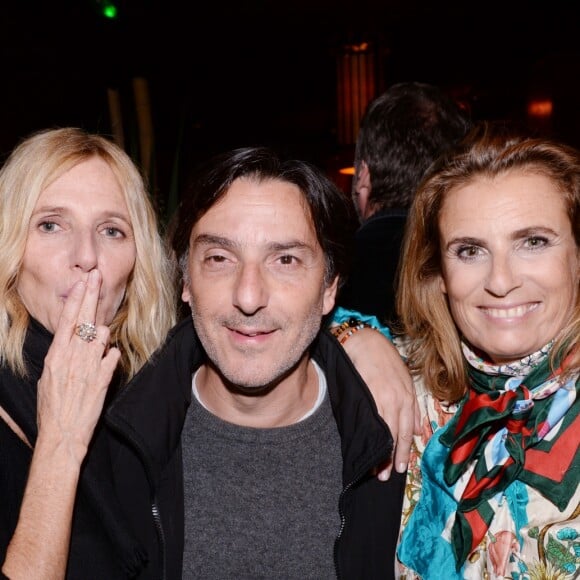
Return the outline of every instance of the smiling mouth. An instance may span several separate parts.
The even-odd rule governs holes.
[[[273,330],[262,331],[246,330],[239,329],[233,328],[229,328],[229,330],[239,335],[251,338],[257,337],[259,336],[268,335],[274,332]]]
[[[489,308],[483,307],[482,310],[488,315],[494,318],[508,319],[509,318],[517,318],[522,317],[526,314],[536,309],[539,305],[539,303],[534,303],[508,308]]]

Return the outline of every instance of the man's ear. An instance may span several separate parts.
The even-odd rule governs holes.
[[[369,199],[371,191],[371,184],[369,168],[365,161],[362,161],[357,172],[355,185],[354,189],[356,193],[356,203],[357,203],[360,215],[364,218],[368,217],[369,211]]]
[[[182,291],[181,298],[184,303],[188,303],[190,302],[191,294],[189,287],[189,285],[185,282],[183,282],[183,286]]]
[[[335,302],[338,286],[339,277],[336,276],[330,285],[325,288],[323,298],[323,315],[327,314],[334,308]]]

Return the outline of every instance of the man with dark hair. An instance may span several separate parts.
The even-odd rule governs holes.
[[[400,250],[407,213],[416,190],[427,170],[436,159],[465,136],[471,125],[469,116],[456,102],[435,86],[414,82],[395,84],[369,104],[362,119],[355,150],[355,175],[353,179],[353,200],[362,225],[355,234],[355,253],[353,269],[339,297],[340,306],[368,314],[375,314],[383,324],[396,321],[394,297]]]
[[[172,243],[183,274],[183,300],[190,305],[194,327],[206,354],[197,357],[193,379],[193,397],[182,433],[185,509],[185,548],[183,570],[184,578],[394,578],[394,556],[401,511],[404,476],[394,472],[388,482],[379,482],[372,471],[389,459],[394,443],[388,428],[378,415],[369,392],[336,340],[320,327],[324,317],[333,309],[337,289],[345,275],[355,222],[351,203],[320,171],[303,161],[281,160],[267,148],[241,148],[213,159],[198,175],[181,205]]]

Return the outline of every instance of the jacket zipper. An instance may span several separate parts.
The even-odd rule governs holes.
[[[340,528],[334,543],[334,557],[335,571],[337,580],[340,580],[341,576],[339,568],[338,551],[340,540],[345,527],[346,520],[346,516],[343,510],[344,497],[350,490],[357,483],[363,478],[364,474],[361,474],[356,478],[344,487],[340,495],[339,502],[339,514],[341,523]]]
[[[150,507],[154,525],[160,545],[159,549],[162,574],[160,580],[167,580],[166,569],[166,547],[165,538],[161,521],[161,517],[156,497],[154,497]],[[150,472],[149,466],[139,445],[132,437],[124,432],[115,422],[108,414],[105,418],[106,423],[118,434],[124,439],[130,443],[131,447],[135,450],[145,469],[150,489],[154,489],[151,483],[152,479]]]
[[[338,557],[339,545],[346,522],[346,516],[343,509],[344,498],[351,489],[362,480],[371,468],[370,466],[367,470],[363,470],[351,481],[343,488],[339,498],[339,515],[341,523],[340,528],[334,543],[334,560],[336,576],[337,580],[342,578],[339,568],[339,561]],[[378,465],[387,460],[383,457],[370,464],[372,465]]]
[[[157,504],[157,500],[154,499],[151,506],[152,515],[154,523],[155,528],[159,539],[161,550],[162,578],[164,580],[166,579],[166,559],[165,538],[160,515],[159,508]]]

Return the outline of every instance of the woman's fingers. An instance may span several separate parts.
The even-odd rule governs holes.
[[[81,340],[88,342],[92,340],[91,336],[96,329],[95,325],[101,284],[101,276],[99,270],[92,270],[85,280],[78,280],[71,289],[64,304],[54,338],[55,343],[64,346],[73,339],[75,335]]]
[[[54,334],[53,345],[64,347],[68,346],[75,332],[81,304],[85,294],[86,285],[86,281],[78,280],[70,290],[62,310],[57,327]]]
[[[110,348],[110,331],[107,326],[95,324],[101,285],[101,274],[96,270],[92,270],[84,281],[77,282],[71,289],[63,308],[54,339],[45,359],[43,372],[38,385],[38,415],[39,427],[47,437],[56,436],[56,440],[66,441],[75,455],[81,461],[89,444],[96,424],[102,412],[105,396],[120,358],[120,351],[116,348]]]
[[[95,269],[90,271],[87,280],[86,288],[83,299],[81,303],[78,315],[77,324],[81,324],[85,323],[94,324],[96,323],[97,311],[98,302],[101,284],[101,275],[99,271]]]

